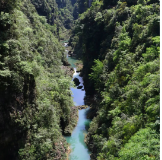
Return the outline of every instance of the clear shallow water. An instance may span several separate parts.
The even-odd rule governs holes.
[[[90,152],[89,152],[87,147],[85,143],[84,142],[85,134],[87,133],[86,128],[86,126],[88,126],[90,122],[90,120],[86,119],[86,114],[85,116],[86,111],[90,108],[86,108],[88,109],[79,110],[79,117],[77,125],[73,131],[71,136],[65,137],[68,143],[70,144],[71,152],[69,156],[69,160],[90,160]],[[74,68],[75,72],[73,76],[73,78],[77,77],[81,83],[79,84],[83,87],[82,89],[73,88],[71,88],[73,95],[72,95],[74,103],[76,106],[80,105],[84,105],[84,101],[85,91],[83,90],[81,90],[85,87],[83,85],[83,81],[82,77],[79,76],[79,73],[76,73],[75,67],[76,67],[74,63],[76,62],[76,60],[71,58],[72,57],[68,57],[68,61],[71,65]]]
[[[73,80],[75,77],[78,78],[80,83],[79,86],[83,86],[82,88],[83,89],[79,89],[70,87],[72,88],[70,88],[72,92],[72,95],[74,103],[76,106],[83,105],[84,105],[84,101],[85,91],[83,90],[81,90],[84,89],[82,76],[81,78],[79,75],[79,73],[76,73],[76,69],[74,67],[75,73],[73,75]]]
[[[87,109],[81,110],[79,110],[79,118],[78,123],[73,132],[71,136],[67,137],[66,138],[67,142],[70,144],[71,152],[69,156],[69,160],[90,160],[90,152],[89,152],[87,147],[85,143],[84,142],[85,135],[83,134],[87,133],[86,128],[85,130],[85,126],[89,124],[90,121],[86,119],[85,114],[85,113],[88,108]]]
[[[70,57],[67,56],[68,62],[70,63],[71,67],[76,68],[75,62],[76,64],[77,60],[77,59]],[[67,52],[67,51],[66,50],[66,52]]]

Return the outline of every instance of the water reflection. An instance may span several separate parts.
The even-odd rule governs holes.
[[[82,97],[84,99],[85,93],[86,92],[81,90],[81,89],[74,88],[71,88],[73,100],[75,105],[77,106],[82,105],[84,105],[84,100],[83,102]]]
[[[84,136],[83,132],[81,133],[80,131],[79,135],[78,139],[79,137],[79,141],[85,148],[86,150],[86,144],[84,142]]]
[[[84,139],[85,135],[87,132],[87,126],[89,126],[89,120],[87,120],[85,114],[89,108],[81,110],[79,110],[79,117],[77,125],[74,130],[71,136],[65,138],[70,145],[71,150],[72,150],[69,157],[69,160],[90,160],[90,152],[89,152],[87,147],[85,143],[84,144]],[[76,106],[80,105],[84,105],[84,101],[85,91],[84,91],[80,89],[75,88],[71,88],[73,100]],[[76,69],[75,72],[72,78],[77,77],[81,83],[80,86],[81,84],[84,88],[83,84],[83,80],[82,77],[79,76],[79,73],[76,73]],[[74,69],[76,66],[73,64],[77,61],[70,57],[69,56],[68,61]]]

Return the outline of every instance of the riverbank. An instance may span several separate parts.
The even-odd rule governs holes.
[[[64,129],[64,134],[63,132],[64,136],[71,136],[72,133],[77,124],[78,120],[78,108],[74,106],[71,108],[71,113],[70,117],[71,117],[69,121],[69,123]]]
[[[84,104],[85,91],[84,90],[83,80],[82,77],[79,76],[80,73],[76,71],[77,63],[76,65],[77,60],[72,58],[73,57],[68,57],[68,61],[71,66],[72,67],[73,67],[75,72],[73,75],[73,79],[76,78],[79,80],[79,84],[78,87],[82,85],[82,89],[79,89],[71,87],[72,95],[75,107],[76,110],[77,108],[78,114],[78,119],[77,124],[72,133],[65,137],[70,147],[69,155],[68,160],[90,160],[90,153],[84,141],[88,126],[89,126],[90,120],[86,118],[86,114],[89,109],[89,107]]]

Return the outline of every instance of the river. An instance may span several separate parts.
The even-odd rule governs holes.
[[[77,125],[73,131],[71,136],[69,136],[65,137],[67,141],[70,146],[71,152],[68,160],[90,160],[90,153],[84,141],[85,135],[87,133],[86,128],[86,126],[89,126],[90,120],[86,119],[86,111],[90,108],[79,110],[79,117]],[[79,76],[79,73],[76,72],[76,68],[75,64],[76,60],[70,57],[68,57],[68,61],[71,65],[74,68],[75,72],[73,75],[73,78],[78,78],[80,82],[80,85],[83,86],[83,88],[82,89],[72,88],[71,87],[72,95],[75,106],[84,105],[84,99],[85,93],[83,83],[83,81],[82,77]]]

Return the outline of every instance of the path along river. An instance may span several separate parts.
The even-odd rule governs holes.
[[[68,160],[90,160],[90,152],[89,152],[87,147],[85,143],[84,142],[85,134],[87,133],[86,128],[86,126],[88,126],[90,122],[90,120],[86,119],[86,111],[90,108],[79,110],[79,117],[77,125],[73,131],[71,136],[65,137],[70,146],[71,152]],[[78,78],[80,82],[80,86],[83,86],[83,89],[71,88],[73,99],[75,106],[84,105],[84,99],[85,93],[83,83],[83,81],[82,77],[79,76],[79,73],[76,72],[76,68],[75,64],[76,60],[70,57],[68,57],[68,61],[71,65],[74,68],[75,72],[73,75],[73,78]]]

